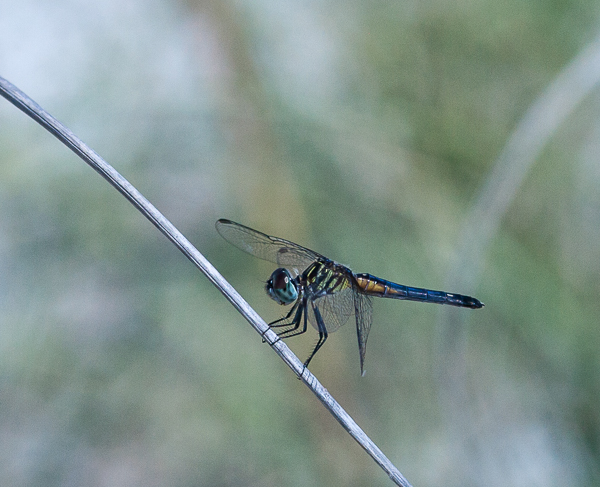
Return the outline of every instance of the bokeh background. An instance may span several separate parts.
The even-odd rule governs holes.
[[[15,83],[117,168],[197,246],[267,321],[280,317],[283,310],[265,296],[262,285],[274,267],[230,247],[214,230],[215,219],[225,217],[310,247],[355,269],[402,283],[474,295],[487,303],[483,311],[451,310],[436,306],[377,299],[363,379],[360,375],[355,331],[351,323],[331,337],[310,368],[414,486],[591,486],[600,484],[600,110],[598,35],[600,4],[589,0],[302,2],[159,0],[23,0],[0,3],[0,75]],[[0,484],[4,486],[205,486],[390,485],[390,481],[203,276],[118,193],[49,134],[4,100],[0,100]],[[288,342],[303,360],[316,338],[314,334]]]

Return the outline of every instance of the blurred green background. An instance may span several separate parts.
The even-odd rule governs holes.
[[[377,299],[363,379],[360,375],[356,335],[351,323],[333,335],[311,364],[311,369],[414,486],[591,486],[600,484],[600,100],[593,60],[576,77],[564,80],[565,72],[594,42],[600,18],[598,1],[367,2],[199,2],[192,0],[25,1],[0,3],[0,73],[36,100],[121,172],[197,246],[268,322],[281,316],[282,309],[268,299],[262,287],[274,266],[245,255],[218,237],[213,224],[221,216],[300,243],[361,271],[406,284],[474,295],[486,303],[484,310],[449,312],[443,307]],[[40,127],[4,100],[0,102],[0,484],[38,486],[242,486],[390,485],[390,481],[203,276],[107,183]],[[500,157],[520,123],[560,79],[564,81],[554,93],[556,103],[575,97],[572,111],[534,112],[515,152]],[[314,334],[287,342],[303,360],[316,339]],[[534,130],[547,122],[549,112],[558,118],[544,140]],[[526,145],[539,145],[529,165],[519,159]],[[517,178],[505,187],[494,177],[503,171]],[[592,88],[577,99],[577,89],[586,79]]]

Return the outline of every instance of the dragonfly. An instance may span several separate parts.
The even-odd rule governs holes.
[[[354,314],[356,326],[360,359],[361,375],[365,373],[364,364],[367,340],[372,322],[372,296],[378,297],[434,303],[476,309],[482,308],[484,304],[476,298],[464,295],[402,285],[365,273],[356,274],[349,268],[314,251],[282,238],[271,236],[227,219],[219,219],[216,223],[217,232],[227,241],[239,249],[256,257],[281,266],[273,272],[265,285],[266,294],[279,304],[291,307],[285,316],[270,323],[270,327],[279,329],[278,338],[287,338],[306,333],[309,323],[318,331],[319,339],[304,364],[304,370],[327,340],[328,336],[346,323]]]

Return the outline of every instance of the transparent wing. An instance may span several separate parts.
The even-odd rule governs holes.
[[[332,333],[345,324],[348,320],[351,314],[355,315],[360,359],[361,373],[364,376],[364,365],[368,335],[371,327],[372,319],[372,297],[362,293],[348,282],[344,288],[336,292],[316,299],[314,302],[318,307],[321,314],[328,333]],[[314,328],[318,330],[318,326],[313,312],[309,312],[308,317],[310,322]]]
[[[372,297],[358,292],[354,292],[354,303],[357,332],[359,351],[360,357],[361,375],[365,374],[364,363],[365,358],[367,341],[372,321]]]
[[[348,282],[342,289],[334,293],[317,298],[314,302],[319,309],[328,333],[332,333],[345,324],[354,312],[354,291]],[[318,330],[318,326],[313,312],[309,313],[309,320],[313,327]]]
[[[270,236],[229,220],[221,219],[216,222],[216,228],[219,234],[227,241],[241,250],[261,259],[272,262],[284,267],[296,267],[304,269],[317,259],[328,259],[317,253],[292,242],[276,237]]]

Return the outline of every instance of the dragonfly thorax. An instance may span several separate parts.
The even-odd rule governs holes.
[[[272,274],[270,278],[267,282],[265,288],[269,296],[279,304],[284,305],[289,305],[298,299],[298,287],[296,281],[292,277],[289,271],[284,268],[277,268]]]

